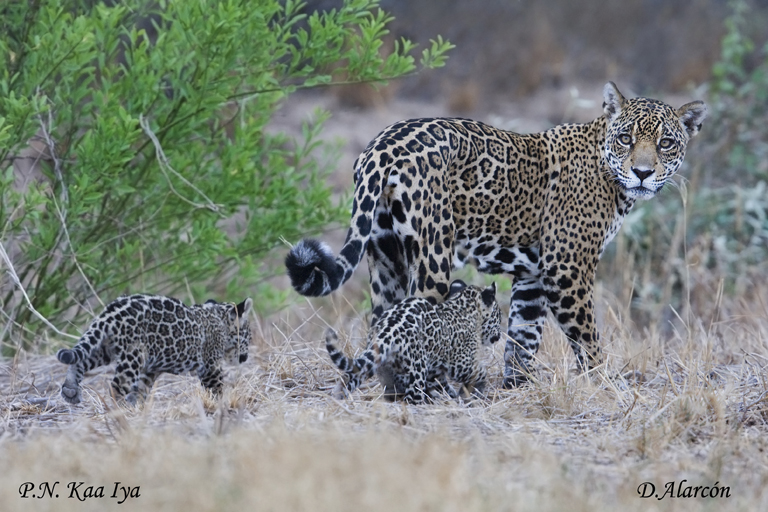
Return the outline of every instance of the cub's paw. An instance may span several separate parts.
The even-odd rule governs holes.
[[[71,404],[77,404],[81,402],[81,392],[79,387],[71,386],[66,383],[62,385],[61,391],[61,395],[63,399],[67,402]]]

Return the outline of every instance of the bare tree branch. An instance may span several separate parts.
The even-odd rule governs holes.
[[[206,208],[219,214],[221,206],[216,204],[210,199],[199,189],[171,167],[159,141],[154,133],[151,129],[147,120],[142,114],[139,118],[140,125],[145,133],[152,141],[155,147],[157,159],[161,170],[166,178],[172,193],[185,202],[196,208]],[[191,188],[206,200],[207,204],[198,204],[178,193],[174,187],[168,175],[167,170],[171,172],[176,176],[184,183]]]
[[[56,328],[56,327],[34,308],[31,302],[6,252],[4,246],[0,242],[0,256],[8,268],[8,273],[13,281],[22,293],[25,300],[30,311],[51,329],[59,335],[74,339],[79,339],[79,337],[65,333]]]
[[[56,178],[59,183],[61,192],[61,205],[54,195],[52,198],[59,218],[61,223],[62,229],[74,263],[78,271],[93,295],[104,308],[106,306],[100,298],[80,265],[73,247],[67,226],[66,215],[66,205],[69,201],[68,194],[68,190],[64,182],[61,167],[61,162],[56,153],[54,140],[50,135],[53,126],[52,113],[52,109],[49,108],[47,112],[47,124],[43,121],[42,116],[38,116],[39,121],[43,138],[48,148],[50,156],[54,163],[54,173]]]

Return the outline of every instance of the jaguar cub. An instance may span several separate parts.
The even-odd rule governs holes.
[[[117,298],[92,322],[77,344],[71,349],[60,349],[56,355],[59,361],[70,366],[60,394],[68,402],[74,404],[81,402],[81,383],[84,373],[99,366],[117,362],[116,374],[112,382],[113,394],[132,404],[145,399],[159,374],[163,372],[177,374],[196,371],[204,387],[219,395],[223,388],[222,361],[226,358],[231,364],[246,362],[252,335],[247,318],[252,308],[252,301],[249,297],[238,305],[210,300],[205,303],[187,306],[175,298],[138,294]]]
[[[446,380],[452,379],[470,391],[482,392],[486,382],[486,368],[479,356],[480,346],[489,346],[501,338],[500,310],[495,298],[496,290],[495,283],[485,289],[468,285],[457,279],[451,285],[448,298],[443,302],[434,306],[428,299],[410,296],[385,312],[369,332],[368,347],[360,358],[348,359],[336,345],[338,338],[334,330],[329,329],[326,336],[326,347],[334,364],[343,372],[347,390],[353,391],[376,372],[385,388],[385,395],[391,399],[401,397],[410,402],[420,402],[434,397],[441,388],[454,398],[459,395]]]

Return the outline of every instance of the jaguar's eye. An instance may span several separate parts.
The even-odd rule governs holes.
[[[667,149],[671,147],[673,143],[672,139],[668,138],[662,138],[659,143],[659,147],[663,149]]]
[[[631,142],[631,136],[627,134],[621,134],[618,139],[620,143],[626,146],[629,146]]]

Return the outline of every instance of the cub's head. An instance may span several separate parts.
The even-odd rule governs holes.
[[[491,285],[485,288],[481,288],[476,286],[469,286],[460,280],[455,280],[451,284],[447,299],[462,295],[469,298],[469,301],[473,301],[478,307],[483,320],[482,325],[481,340],[484,345],[490,345],[501,339],[501,316],[500,309],[496,300],[496,287],[495,282]]]
[[[252,338],[252,334],[248,320],[252,307],[252,299],[248,298],[238,304],[230,303],[219,303],[213,300],[208,300],[202,307],[206,309],[211,309],[215,308],[219,317],[224,319],[227,325],[229,333],[228,338],[225,342],[224,352],[226,361],[231,364],[244,363],[248,357],[248,353]]]
[[[662,102],[646,98],[625,99],[612,81],[604,86],[604,111],[607,123],[605,154],[606,161],[617,183],[621,186],[628,197],[638,199],[648,199],[654,196],[678,170],[683,161],[688,141],[697,134],[707,114],[707,107],[701,100],[688,103],[676,110]]]

